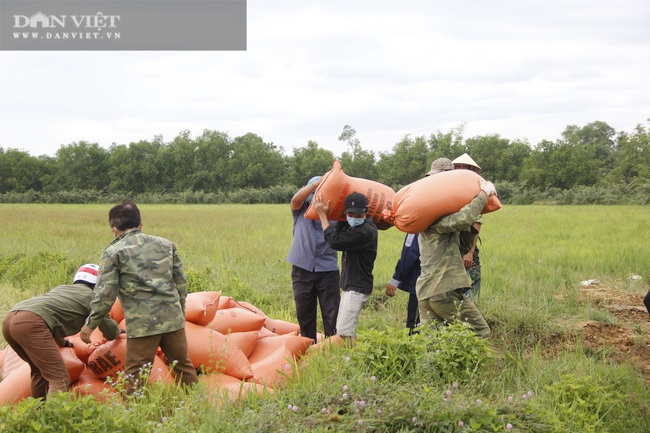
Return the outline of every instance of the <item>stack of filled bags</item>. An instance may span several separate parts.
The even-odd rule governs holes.
[[[312,344],[313,340],[299,335],[299,325],[269,317],[252,304],[221,295],[221,292],[197,292],[189,294],[186,300],[186,331],[190,358],[200,374],[199,379],[212,395],[226,394],[233,400],[251,393],[272,392],[283,385],[295,373],[297,362]],[[124,334],[112,341],[107,341],[97,328],[92,335],[90,344],[84,343],[77,335],[68,337],[75,347],[60,348],[72,381],[72,391],[80,395],[93,395],[103,400],[112,398],[120,394],[114,385],[124,368],[126,351],[126,338]],[[0,353],[0,404],[15,403],[30,396],[30,368],[9,346]],[[173,372],[159,349],[147,381],[169,383],[173,382]],[[111,317],[125,330],[124,313],[118,300],[110,311]]]

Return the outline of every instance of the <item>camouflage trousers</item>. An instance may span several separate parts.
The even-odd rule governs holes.
[[[478,336],[485,338],[489,337],[491,333],[489,326],[482,315],[473,302],[466,294],[467,288],[461,288],[423,300],[418,301],[421,323],[423,326],[430,323],[442,325],[446,322],[450,322],[456,319],[460,314],[460,319],[469,323],[472,327]]]

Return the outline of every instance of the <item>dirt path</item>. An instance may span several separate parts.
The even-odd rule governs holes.
[[[597,282],[581,287],[581,301],[590,303],[599,308],[605,309],[617,318],[616,324],[591,321],[578,324],[578,330],[586,347],[596,352],[606,351],[607,355],[618,362],[629,361],[637,365],[645,378],[645,382],[650,386],[650,316],[643,303],[643,295],[628,292],[624,290],[608,287]]]

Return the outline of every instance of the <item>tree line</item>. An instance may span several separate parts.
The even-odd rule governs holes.
[[[286,154],[283,148],[264,141],[262,137],[252,133],[232,138],[224,132],[205,130],[200,136],[192,137],[189,131],[182,132],[171,141],[165,143],[161,137],[124,144],[114,144],[106,149],[95,143],[81,141],[61,146],[53,156],[33,156],[22,150],[0,147],[0,202],[57,202],[62,203],[114,202],[126,196],[144,202],[195,203],[286,203],[297,189],[315,174],[322,174],[330,170],[334,159],[338,159],[346,175],[377,181],[396,190],[421,178],[435,158],[444,156],[452,159],[466,152],[483,168],[482,175],[496,184],[501,201],[505,203],[650,203],[650,130],[640,124],[631,131],[617,131],[604,122],[596,121],[581,127],[569,124],[556,141],[543,140],[532,147],[527,141],[510,140],[495,134],[464,138],[462,125],[447,132],[438,131],[427,136],[405,136],[388,152],[374,152],[363,147],[351,126],[345,124],[338,140],[346,144],[346,150],[338,156],[313,141]]]

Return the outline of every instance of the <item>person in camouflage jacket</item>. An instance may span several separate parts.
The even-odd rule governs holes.
[[[175,371],[176,380],[185,385],[198,383],[196,371],[189,357],[185,329],[185,301],[187,294],[187,283],[175,244],[166,239],[143,233],[139,209],[133,202],[125,201],[109,210],[109,224],[116,239],[103,252],[100,259],[100,268],[95,291],[95,297],[91,303],[91,311],[81,332],[81,339],[89,342],[90,335],[100,319],[109,312],[117,296],[125,313],[127,345],[125,367],[127,382],[126,393],[131,394],[138,388],[140,372],[145,365],[153,362],[159,346]]]
[[[491,334],[490,328],[480,312],[466,293],[471,285],[462,259],[460,233],[474,230],[473,225],[487,203],[489,196],[497,193],[494,185],[487,181],[481,181],[481,190],[470,203],[457,212],[443,217],[419,234],[421,273],[416,283],[416,290],[422,326],[431,323],[441,323],[453,321],[459,312],[461,318],[472,326],[477,335],[486,338]]]

